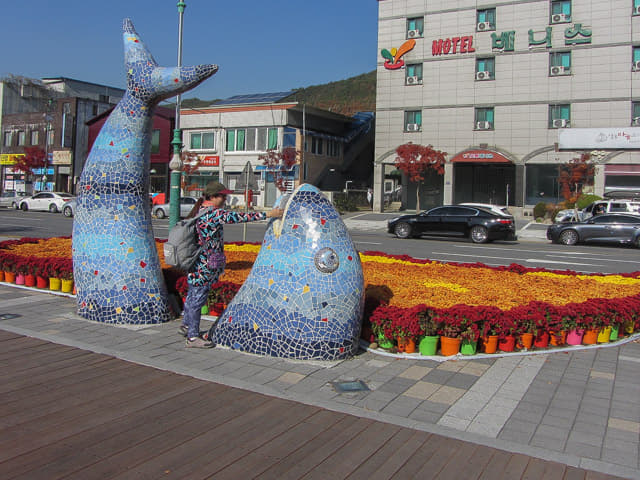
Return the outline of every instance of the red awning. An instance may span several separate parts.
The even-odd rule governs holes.
[[[501,154],[493,151],[485,150],[468,150],[460,153],[451,159],[451,163],[507,163],[511,164],[513,162]]]

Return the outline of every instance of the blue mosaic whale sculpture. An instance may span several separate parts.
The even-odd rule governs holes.
[[[88,319],[109,323],[146,324],[170,320],[173,316],[168,302],[168,298],[154,239],[149,202],[149,172],[150,142],[154,109],[159,102],[194,87],[217,71],[217,65],[204,65],[188,67],[160,67],[142,42],[129,18],[123,24],[127,86],[125,95],[109,116],[90,152],[78,185],[77,205],[73,229],[73,253],[74,275],[77,291],[78,313]]]
[[[335,360],[353,356],[358,347],[364,299],[364,279],[359,255],[348,232],[337,211],[322,193],[313,186],[304,183],[287,199],[283,218],[272,220],[268,227],[259,253],[247,279],[210,333],[215,342],[242,351],[285,358]]]

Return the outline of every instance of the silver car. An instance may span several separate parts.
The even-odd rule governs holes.
[[[180,216],[184,217],[188,216],[197,201],[196,197],[186,196],[188,197],[180,197]],[[165,204],[155,205],[152,209],[152,213],[156,218],[161,219],[170,216],[170,203]]]
[[[33,210],[44,211],[48,211],[52,213],[56,213],[62,210],[64,204],[74,198],[74,196],[68,193],[60,192],[39,192],[30,197],[23,198],[19,203],[19,208],[24,211]]]
[[[0,207],[12,208],[17,209],[20,202],[22,200],[27,196],[26,192],[5,191],[0,194]]]

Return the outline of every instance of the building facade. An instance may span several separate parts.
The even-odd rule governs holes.
[[[588,152],[596,165],[594,183],[583,188],[599,195],[612,190],[640,189],[640,0],[520,0],[493,2],[478,0],[379,0],[376,126],[374,188],[374,210],[384,210],[386,195],[398,180],[394,164],[396,147],[409,142],[427,145],[448,153],[444,175],[427,176],[421,206],[474,201],[510,205],[516,214],[526,214],[537,202],[557,203],[563,200],[558,183],[558,166]],[[402,201],[405,208],[415,208],[415,186],[403,179]]]
[[[37,80],[23,77],[11,76],[0,81],[0,130],[2,137],[0,163],[0,188],[4,191],[22,191],[53,190],[73,193],[88,153],[88,128],[87,121],[116,104],[123,95],[125,90],[61,77]],[[35,171],[32,179],[13,167],[17,158],[24,154],[25,147],[36,147],[46,152],[49,164],[46,169]]]
[[[298,161],[289,171],[283,172],[284,186],[289,192],[302,183],[310,183],[324,190],[342,190],[348,178],[355,176],[370,177],[373,146],[373,115],[361,117],[350,117],[286,101],[291,92],[258,96],[239,96],[224,100],[209,107],[193,109],[181,109],[181,125],[185,152],[195,155],[194,165],[187,165],[183,173],[184,194],[199,196],[209,180],[220,180],[237,193],[230,198],[231,205],[244,205],[243,189],[248,175],[253,195],[253,205],[265,208],[273,205],[278,195],[275,175],[265,167],[260,157],[270,151],[280,152],[288,148],[295,149]],[[365,164],[362,174],[359,167]]]

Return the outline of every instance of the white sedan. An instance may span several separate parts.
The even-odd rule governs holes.
[[[180,205],[180,216],[184,217],[188,216],[197,201],[197,198],[188,196],[186,197],[180,197],[179,203]],[[159,219],[161,219],[170,216],[170,204],[166,204],[156,205],[152,207],[152,215]]]
[[[27,197],[20,201],[19,208],[24,211],[30,210],[47,211],[54,213],[61,211],[65,203],[75,198],[73,195],[61,192],[41,192],[29,197]]]

